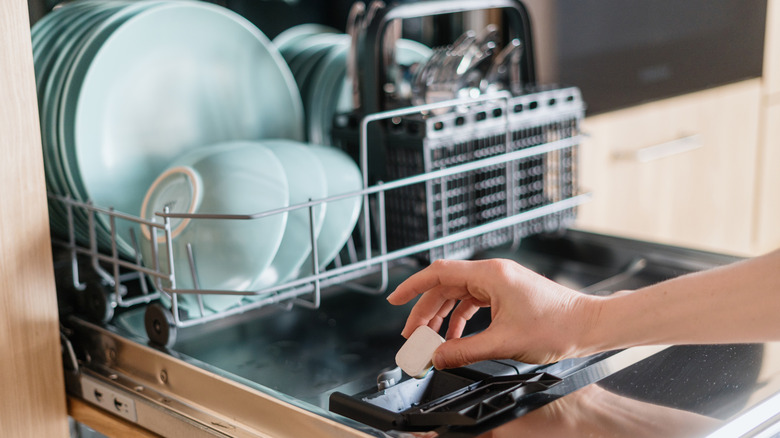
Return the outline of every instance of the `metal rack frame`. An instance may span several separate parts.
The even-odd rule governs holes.
[[[519,98],[506,93],[473,99],[462,99],[372,114],[362,118],[360,125],[360,165],[365,189],[254,214],[189,214],[166,211],[156,213],[160,220],[147,220],[128,214],[65,197],[51,196],[53,200],[62,203],[68,213],[68,240],[54,240],[69,250],[74,289],[83,291],[83,284],[79,282],[79,270],[83,268],[78,256],[86,256],[90,261],[90,267],[113,288],[110,305],[116,307],[126,307],[149,303],[159,297],[170,300],[169,329],[183,328],[227,317],[269,305],[319,307],[323,288],[338,285],[368,293],[381,294],[387,289],[389,263],[431,250],[500,230],[516,227],[526,222],[571,210],[588,199],[589,195],[577,193],[543,206],[520,212],[513,208],[507,208],[505,217],[395,249],[388,249],[386,193],[414,185],[440,180],[498,166],[509,167],[521,160],[578,147],[581,139],[580,133],[527,148],[515,150],[391,181],[368,185],[369,125],[399,117],[420,114],[443,108],[472,108],[489,103],[504,109],[496,121],[504,138],[511,142],[513,133],[519,125],[535,123],[555,115],[555,111],[546,115],[541,109],[538,114],[511,116],[510,106]],[[321,271],[315,258],[311,275],[259,290],[248,291],[203,289],[199,287],[197,264],[197,249],[187,242],[189,268],[193,275],[194,289],[179,288],[176,284],[171,221],[175,219],[206,220],[255,220],[300,209],[308,209],[312,252],[316,258],[317,238],[314,225],[314,210],[318,205],[358,196],[363,200],[357,231],[362,249],[351,238],[347,245],[346,262],[339,257],[332,268]],[[156,245],[152,245],[152,261],[143,263],[134,237],[135,261],[121,259],[117,248],[116,219],[128,221],[147,228],[154,243],[161,232],[164,237],[164,252],[160,253]],[[225,295],[262,296],[259,300],[235,306],[225,311],[210,314],[203,308],[203,294]],[[100,214],[107,215],[111,233],[111,254],[105,254],[98,249],[95,217]],[[73,216],[74,209],[82,209],[89,220],[89,243],[77,242]],[[151,278],[157,292],[147,290],[143,280],[140,295],[128,297],[124,282],[145,277]],[[179,294],[197,295],[199,311],[197,315],[183,315],[180,311]],[[577,98],[566,111],[578,120],[584,115],[584,107],[575,88],[568,91]],[[356,281],[378,272],[382,275],[378,285],[366,285]],[[168,272],[160,267],[160,257],[167,259]],[[506,202],[511,204],[514,198],[508,195]],[[376,233],[376,242],[372,237],[372,229]],[[447,215],[442,216],[446,228]],[[168,338],[162,344],[174,342]]]

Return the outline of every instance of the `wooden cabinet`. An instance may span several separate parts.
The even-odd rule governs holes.
[[[586,120],[585,128],[592,136],[582,147],[582,186],[594,192],[594,201],[582,208],[578,226],[587,229],[737,254],[754,255],[780,248],[780,0],[768,0],[768,6],[763,73],[761,78],[597,116]],[[651,161],[640,162],[635,152],[648,148],[642,154]]]
[[[776,102],[780,100],[780,0],[768,0],[767,21],[765,42],[763,79],[764,83],[764,92],[766,96],[772,96]]]
[[[736,254],[749,254],[753,252],[753,227],[761,95],[761,80],[755,79],[587,118],[583,126],[589,137],[583,144],[581,154],[581,186],[594,194],[593,200],[581,208],[577,226],[594,231]]]
[[[763,79],[764,83],[762,100],[761,139],[759,150],[759,158],[756,215],[755,247],[757,252],[766,252],[780,247],[780,0],[769,0],[768,5],[767,35],[765,46],[765,55]]]
[[[764,107],[762,134],[762,141],[760,150],[759,181],[757,195],[758,199],[756,225],[756,251],[761,253],[780,248],[780,105],[776,104]]]
[[[66,437],[68,433],[64,383],[59,341],[59,330],[41,146],[27,4],[24,0],[3,0],[0,4],[0,347],[2,351],[0,358],[0,435],[11,437]]]

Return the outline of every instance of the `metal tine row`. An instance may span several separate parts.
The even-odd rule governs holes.
[[[149,302],[164,294],[170,299],[173,317],[176,324],[183,327],[220,318],[270,304],[290,303],[318,309],[321,301],[321,281],[331,276],[320,273],[316,229],[314,222],[314,210],[317,205],[362,195],[358,192],[353,194],[336,195],[325,199],[287,207],[278,210],[247,215],[187,215],[196,219],[218,219],[251,220],[303,208],[309,209],[309,234],[312,250],[313,271],[311,276],[258,291],[210,290],[201,289],[193,244],[187,243],[187,258],[195,289],[179,289],[176,285],[170,220],[180,215],[165,211],[157,214],[163,221],[146,220],[108,208],[98,207],[89,202],[81,202],[68,197],[49,195],[54,199],[64,204],[67,212],[69,234],[67,243],[53,241],[69,249],[73,285],[76,290],[84,290],[85,286],[79,279],[80,265],[78,255],[89,256],[90,267],[99,277],[114,289],[112,306],[126,307]],[[160,262],[161,255],[157,245],[151,245],[151,270],[142,264],[136,233],[130,228],[131,241],[135,254],[135,264],[119,257],[116,242],[116,221],[117,217],[149,228],[152,242],[157,241],[158,232],[165,233],[165,253],[168,263],[168,272],[163,272]],[[258,295],[271,294],[268,298],[241,306],[216,315],[207,315],[202,300],[203,294]],[[106,214],[109,218],[111,237],[111,254],[107,255],[100,251],[96,230],[95,214]],[[73,208],[81,208],[87,213],[89,233],[88,248],[76,242]],[[357,254],[354,242],[351,237],[347,245],[349,261],[344,265],[338,279],[331,279],[327,285],[358,279],[368,272],[351,273],[349,267],[354,264]],[[195,294],[200,315],[183,319],[179,311],[178,294]],[[131,299],[124,298],[127,290],[122,283],[140,278],[141,296]],[[353,289],[377,293],[386,289],[387,277],[386,272],[379,286],[371,287],[360,284],[353,285]],[[151,277],[158,292],[150,293],[143,278],[144,274]],[[113,270],[110,274],[100,263],[108,263]],[[301,299],[304,294],[312,294],[311,300]],[[120,275],[120,267],[131,271]],[[362,271],[376,271],[367,265]],[[164,280],[169,286],[163,285]]]
[[[83,288],[79,280],[78,254],[89,256],[93,270],[114,289],[115,305],[123,307],[149,302],[159,297],[161,292],[169,298],[175,325],[184,327],[214,320],[268,305],[298,305],[315,308],[321,304],[321,288],[337,285],[367,293],[383,293],[388,287],[388,263],[418,253],[515,225],[530,220],[570,209],[586,200],[588,195],[577,195],[549,205],[447,235],[427,242],[388,252],[385,195],[387,191],[411,185],[450,177],[493,166],[506,166],[510,171],[518,160],[576,146],[580,141],[579,134],[528,148],[511,151],[508,146],[505,154],[483,158],[422,174],[369,186],[367,173],[368,153],[368,125],[379,121],[449,107],[461,107],[488,102],[499,102],[503,110],[505,129],[505,145],[512,143],[507,108],[511,93],[499,93],[474,99],[461,99],[372,114],[363,118],[360,125],[360,165],[364,186],[362,190],[259,213],[243,215],[197,214],[158,212],[161,221],[143,219],[128,214],[59,196],[49,195],[65,205],[67,211],[69,235],[65,246],[70,250],[74,287]],[[197,251],[191,244],[187,245],[188,261],[194,289],[180,289],[176,286],[170,221],[175,218],[253,220],[302,208],[308,208],[311,246],[314,261],[311,275],[257,291],[211,290],[201,289],[197,266]],[[351,237],[342,253],[348,257],[346,262],[338,255],[331,268],[320,272],[313,209],[321,204],[359,196],[363,198],[362,222],[357,230],[365,251],[361,255],[355,242]],[[152,241],[156,243],[158,233],[165,233],[165,249],[169,272],[161,272],[158,245],[151,245],[151,270],[143,265],[135,233],[131,234],[131,242],[135,252],[134,262],[119,258],[116,241],[116,219],[133,222],[149,229]],[[214,314],[207,314],[202,298],[203,294],[268,295],[261,299]],[[111,243],[110,256],[100,252],[96,234],[95,214],[106,214],[110,219]],[[89,248],[81,247],[76,240],[73,208],[85,209],[89,222]],[[184,319],[179,311],[178,293],[197,295],[198,315],[189,315]],[[142,290],[140,297],[127,298],[123,282],[139,278]],[[378,272],[381,276],[378,285],[369,286],[356,282]],[[143,281],[144,274],[152,279],[158,292],[150,292]],[[378,248],[372,245],[372,224],[379,239]],[[101,262],[110,264],[113,269],[110,273],[101,266]],[[122,274],[120,268],[128,269],[130,273]],[[510,192],[514,189],[509,183],[506,188]],[[372,211],[372,197],[377,207]]]
[[[65,207],[68,227],[68,239],[66,243],[53,238],[53,243],[65,247],[68,251],[70,258],[70,266],[72,286],[75,290],[83,291],[87,285],[80,280],[80,271],[79,256],[88,256],[90,263],[90,268],[109,286],[113,289],[111,306],[127,307],[150,302],[159,297],[159,293],[149,291],[148,287],[144,280],[144,274],[154,277],[162,274],[144,267],[141,262],[137,239],[134,233],[131,229],[131,241],[136,251],[135,263],[119,258],[116,242],[116,218],[142,223],[146,222],[138,218],[116,211],[112,208],[97,207],[90,202],[85,203],[77,201],[72,198],[49,194],[49,198],[61,203]],[[95,219],[95,214],[104,214],[109,217],[111,242],[111,251],[110,256],[99,251]],[[88,224],[88,248],[77,243],[74,218],[74,208],[79,208],[87,212]],[[127,298],[127,289],[123,284],[133,280],[139,280],[141,295],[131,298]],[[111,267],[111,273],[106,270],[100,263],[108,263]],[[125,268],[129,272],[121,273],[119,268]]]

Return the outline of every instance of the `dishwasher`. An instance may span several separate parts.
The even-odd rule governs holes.
[[[498,257],[512,259],[564,285],[591,294],[609,294],[736,261],[736,257],[573,230],[577,207],[591,197],[577,186],[577,161],[586,106],[576,86],[536,85],[530,20],[521,2],[507,0],[463,1],[354,4],[348,24],[349,51],[347,61],[353,109],[333,115],[330,142],[350,155],[361,169],[362,190],[243,217],[157,212],[162,222],[149,222],[105,206],[49,194],[67,219],[67,231],[53,239],[67,393],[161,436],[283,437],[334,436],[414,437],[519,436],[519,431],[532,432],[527,420],[544,418],[543,429],[553,430],[559,422],[576,421],[579,408],[571,401],[595,386],[623,399],[707,419],[707,426],[689,436],[771,436],[778,431],[776,406],[780,389],[780,344],[634,347],[540,366],[508,360],[483,362],[452,370],[434,370],[421,379],[410,378],[395,367],[394,356],[405,340],[399,335],[411,306],[390,306],[384,299],[402,280],[439,258],[478,259]],[[338,257],[324,268],[314,260],[311,271],[290,282],[252,291],[200,289],[196,253],[188,247],[193,287],[177,286],[170,242],[151,257],[170,262],[152,269],[142,264],[137,250],[122,256],[116,244],[116,223],[130,221],[170,239],[171,222],[178,220],[252,220],[297,209],[312,212],[319,204],[355,196],[362,200],[358,224]],[[456,41],[433,49],[428,59],[411,66],[396,64],[394,51],[408,21],[470,12],[499,18],[496,23],[463,33]],[[224,311],[206,312],[201,297],[210,293],[251,297]],[[491,316],[482,309],[469,322],[467,334],[487,328]],[[108,245],[96,237],[99,224],[110,224]],[[180,305],[182,296],[194,296],[198,305],[185,310]],[[73,228],[78,219],[89,224],[86,237]],[[317,246],[312,219],[310,237],[314,255]],[[618,407],[606,417],[621,418]]]

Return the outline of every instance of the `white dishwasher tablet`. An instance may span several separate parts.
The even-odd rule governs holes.
[[[405,373],[415,378],[423,378],[433,365],[432,360],[433,354],[437,347],[446,341],[439,334],[427,326],[419,326],[413,333],[399,350],[395,357],[396,363]]]

